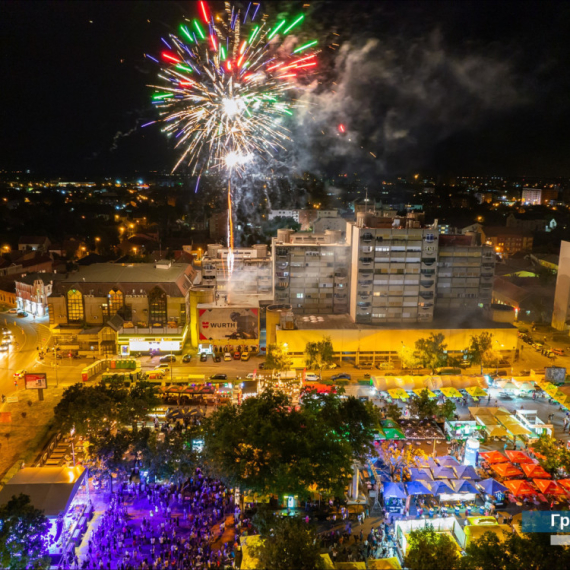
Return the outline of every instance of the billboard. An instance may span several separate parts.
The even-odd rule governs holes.
[[[210,309],[199,309],[199,340],[256,340],[259,338],[258,329],[259,325],[258,320],[258,309],[254,308],[214,308]]]
[[[24,377],[25,379],[25,389],[42,389],[47,388],[47,380],[46,373],[26,373]]]
[[[562,367],[556,367],[552,366],[545,368],[545,379],[553,383],[560,384],[565,383],[566,373],[566,368]]]

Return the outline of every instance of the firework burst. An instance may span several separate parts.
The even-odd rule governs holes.
[[[178,32],[162,39],[165,49],[159,59],[146,55],[161,66],[159,74],[160,85],[153,85],[153,101],[158,111],[163,132],[175,139],[180,155],[173,169],[185,164],[191,173],[198,176],[207,169],[223,169],[229,173],[243,170],[255,155],[272,155],[285,148],[290,133],[282,123],[291,114],[297,104],[289,94],[299,87],[298,80],[316,66],[316,41],[300,43],[292,34],[304,20],[303,14],[269,24],[267,15],[262,15],[256,20],[261,5],[251,2],[243,16],[236,7],[226,3],[224,12],[213,14],[204,1],[198,3],[200,18],[183,22]]]

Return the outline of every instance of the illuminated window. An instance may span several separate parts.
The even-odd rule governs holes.
[[[124,298],[123,293],[119,290],[111,290],[108,295],[108,307],[110,316],[114,316],[124,305]]]
[[[68,290],[67,297],[68,321],[71,322],[82,322],[84,319],[84,314],[83,297],[80,291],[74,289]]]
[[[167,318],[167,304],[166,293],[158,287],[154,287],[149,293],[148,297],[149,303],[150,322],[154,324],[158,323],[166,326]]]

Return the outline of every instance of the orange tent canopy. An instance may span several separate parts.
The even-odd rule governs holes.
[[[556,481],[559,485],[563,487],[567,490],[570,491],[570,479],[561,479]]]
[[[533,463],[533,460],[521,451],[517,450],[506,450],[505,452],[509,460],[513,463],[521,464],[528,463]]]
[[[533,481],[538,488],[543,494],[558,495],[564,495],[565,492],[555,481],[542,479],[533,479]]]
[[[532,495],[538,493],[527,481],[523,480],[507,480],[502,483],[515,495]]]
[[[511,477],[522,476],[523,472],[519,469],[510,463],[502,463],[498,464],[494,464],[490,467],[498,474],[504,477]]]
[[[536,451],[535,451],[533,447],[528,447],[527,449],[533,453],[538,459],[542,459],[545,460],[546,458],[544,455]]]
[[[521,467],[527,477],[531,478],[550,479],[551,475],[546,471],[538,464],[522,464]]]
[[[489,452],[481,452],[479,455],[486,460],[489,464],[500,463],[504,463],[509,461],[504,455],[497,451],[491,451]]]

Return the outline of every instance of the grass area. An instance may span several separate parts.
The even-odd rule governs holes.
[[[28,466],[39,451],[39,448],[51,426],[54,408],[60,400],[65,386],[44,390],[44,401],[40,402],[36,390],[19,390],[16,394],[20,400],[15,403],[6,403],[0,406],[0,412],[12,412],[12,423],[0,423],[0,479],[2,479],[8,470],[17,462],[25,461]]]

